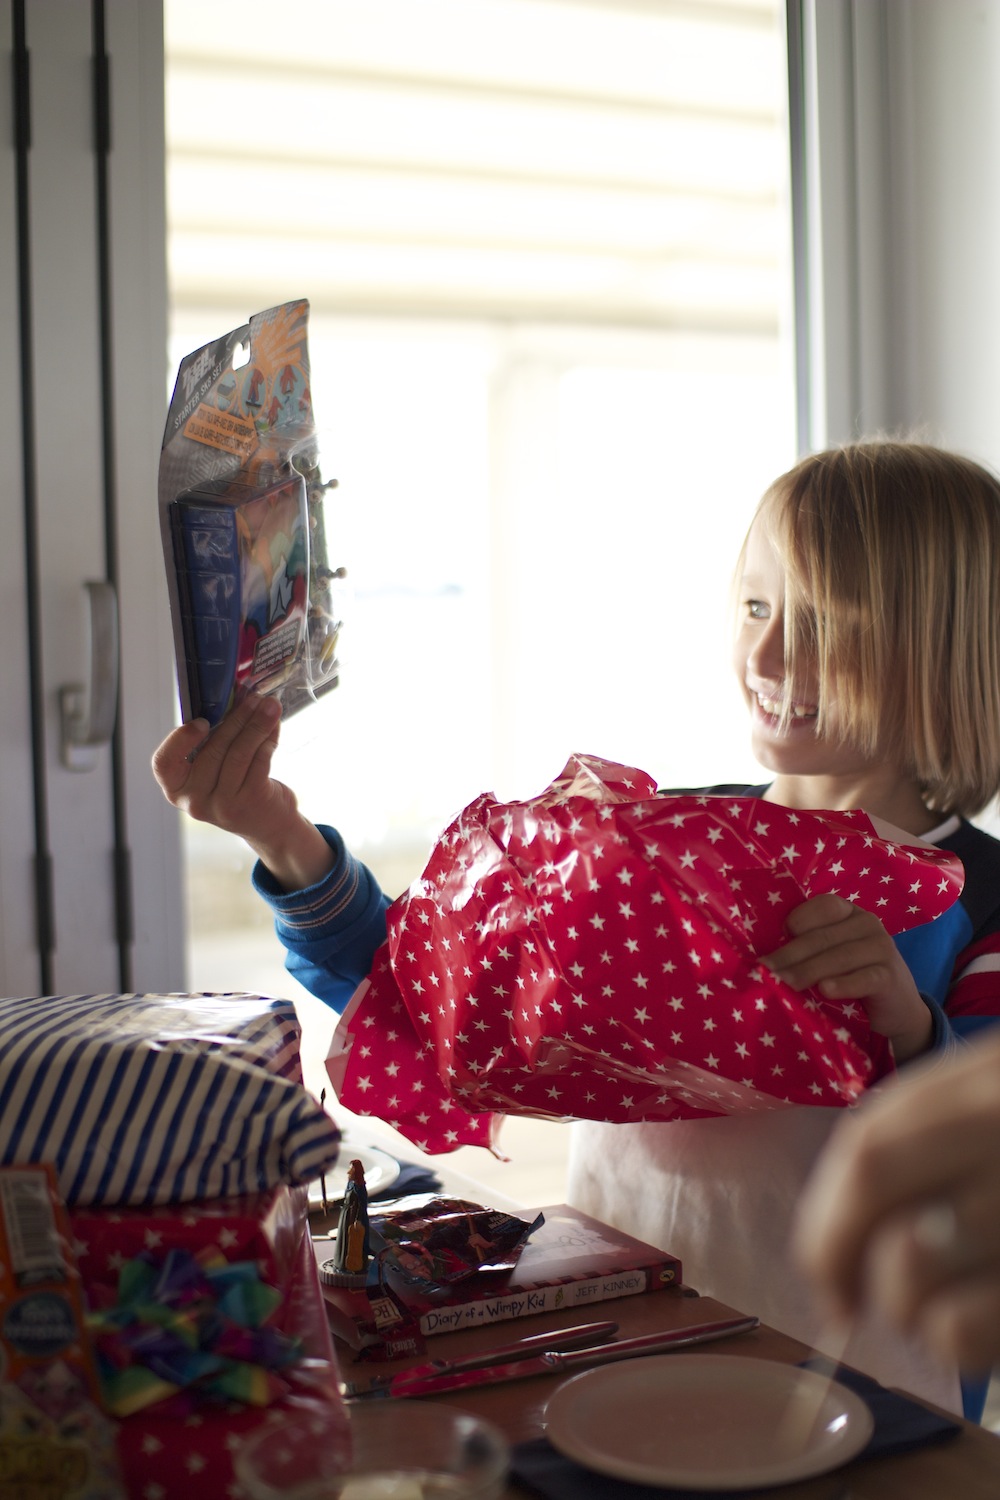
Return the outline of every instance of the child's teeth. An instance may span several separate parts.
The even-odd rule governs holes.
[[[779,701],[758,695],[759,702],[764,712],[770,715],[779,716],[783,708]],[[791,716],[799,719],[816,716],[816,708],[793,703],[790,708]]]

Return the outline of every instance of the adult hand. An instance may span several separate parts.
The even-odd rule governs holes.
[[[800,1203],[794,1237],[797,1256],[843,1315],[871,1302],[903,1329],[920,1331],[941,1356],[971,1370],[987,1369],[1000,1358],[1000,1034],[968,1045],[959,1058],[909,1070],[842,1121],[828,1143]]]
[[[295,795],[286,785],[270,776],[271,761],[278,742],[281,708],[276,698],[247,696],[211,732],[206,720],[196,719],[170,733],[153,755],[153,772],[168,801],[196,818],[243,837],[286,890],[295,890],[318,882],[333,865],[333,855],[319,831],[299,812]]]
[[[793,910],[785,923],[790,939],[784,946],[761,960],[776,976],[796,990],[815,988],[827,999],[862,1002],[874,1032],[889,1039],[897,1062],[906,1061],[926,1051],[934,1031],[930,1010],[923,1001],[908,968],[879,917],[835,895],[827,894],[810,899]]]

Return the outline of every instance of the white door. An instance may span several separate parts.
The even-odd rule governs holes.
[[[0,0],[0,118],[16,125],[4,134],[0,178],[0,405],[7,423],[0,502],[4,541],[0,561],[6,648],[0,654],[0,981],[6,994],[181,987],[183,970],[177,817],[161,800],[148,770],[150,752],[170,722],[172,681],[155,503],[155,481],[166,377],[161,6],[148,0],[104,0],[68,5],[58,0]],[[89,692],[92,653],[106,673],[113,661],[97,630],[98,652],[87,651],[89,598],[106,601],[113,589],[123,621],[116,713],[109,712],[109,742],[92,747],[64,746],[60,708],[64,688],[84,687],[69,706],[100,711]]]

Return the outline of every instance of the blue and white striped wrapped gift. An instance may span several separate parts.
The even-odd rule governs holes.
[[[69,1205],[150,1205],[228,1196],[313,1180],[335,1165],[340,1130],[301,1083],[298,1023],[292,1002],[243,994],[109,994],[0,999],[0,1164],[54,1162],[63,1196]]]

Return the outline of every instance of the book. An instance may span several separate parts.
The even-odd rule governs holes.
[[[332,1333],[355,1349],[383,1344],[388,1352],[410,1352],[417,1347],[417,1335],[427,1337],[563,1309],[578,1309],[619,1298],[680,1285],[683,1267],[676,1256],[633,1237],[564,1203],[542,1209],[543,1222],[531,1235],[513,1271],[499,1279],[495,1276],[471,1277],[454,1286],[448,1296],[432,1299],[418,1296],[413,1289],[395,1278],[387,1288],[371,1278],[367,1287],[355,1288],[322,1284]],[[329,1241],[314,1241],[322,1279],[323,1262],[333,1257]]]

